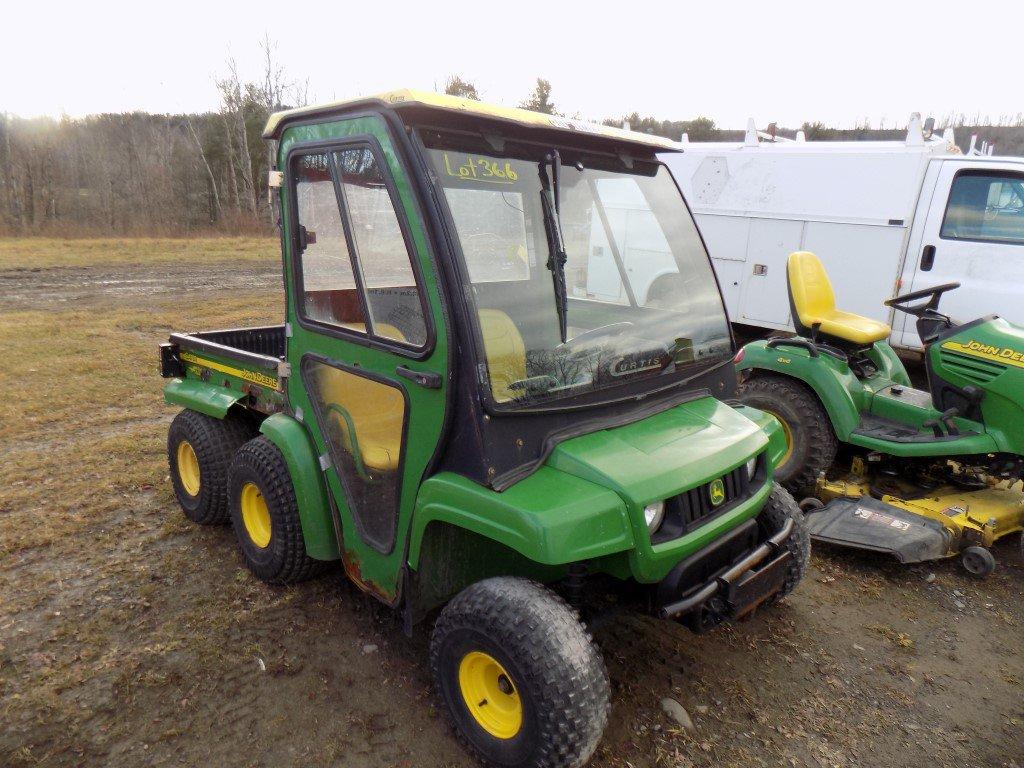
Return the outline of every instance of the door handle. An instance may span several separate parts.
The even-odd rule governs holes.
[[[440,374],[432,372],[426,372],[416,371],[401,365],[396,368],[396,374],[413,382],[427,389],[441,389],[442,381]]]
[[[934,245],[926,245],[923,249],[920,262],[920,271],[930,271],[933,266],[935,257],[936,249]]]

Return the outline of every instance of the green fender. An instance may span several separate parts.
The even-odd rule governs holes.
[[[245,393],[207,384],[198,380],[177,378],[168,382],[164,388],[164,398],[167,403],[181,406],[218,419],[223,419],[234,404],[246,397]]]
[[[866,396],[863,388],[845,362],[823,353],[814,359],[806,349],[788,346],[767,347],[767,342],[762,340],[749,343],[743,349],[742,359],[737,365],[738,374],[754,374],[759,371],[771,371],[804,383],[816,393],[829,416],[835,433],[840,440],[847,441],[851,432],[859,426],[861,410],[867,410],[867,403],[862,401]]]
[[[418,569],[424,534],[431,523],[446,523],[497,541],[534,562],[545,565],[557,565],[600,557],[633,548],[633,538],[625,504],[616,492],[547,466],[543,467],[499,494],[455,473],[443,472],[428,479],[421,486],[417,499],[411,534],[408,560],[411,568]]]
[[[768,446],[767,450],[769,462],[772,468],[777,467],[788,447],[785,436],[780,423],[773,415],[759,409],[744,405],[733,406],[736,411],[758,425],[768,438]]]
[[[337,536],[332,519],[332,511],[317,454],[304,426],[294,418],[281,412],[270,416],[262,422],[260,430],[281,452],[285,459],[293,485],[299,510],[301,527],[306,550],[310,557],[319,560],[335,560],[341,557]]]

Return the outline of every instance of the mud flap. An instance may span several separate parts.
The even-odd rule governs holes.
[[[806,515],[805,524],[813,540],[834,545],[891,554],[903,563],[912,563],[941,558],[949,552],[951,533],[937,521],[916,515],[874,498],[865,496],[858,499],[837,498],[817,511]]]

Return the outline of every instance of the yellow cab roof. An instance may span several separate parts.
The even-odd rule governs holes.
[[[360,104],[382,104],[395,107],[415,107],[450,114],[455,113],[501,121],[528,128],[538,128],[586,134],[624,142],[644,145],[664,151],[681,149],[679,144],[667,138],[559,116],[540,113],[518,108],[489,104],[474,100],[426,91],[400,89],[358,98],[276,112],[270,116],[262,134],[265,139],[278,139],[286,123],[294,120],[329,115]]]

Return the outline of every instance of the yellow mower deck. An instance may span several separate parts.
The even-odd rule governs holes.
[[[933,558],[956,556],[969,547],[990,547],[1000,538],[1024,531],[1024,485],[1018,481],[1012,485],[1002,481],[973,491],[952,485],[943,485],[923,496],[908,493],[906,497],[895,494],[882,494],[879,501],[889,507],[938,524],[946,531],[944,553],[934,550]],[[871,497],[871,484],[862,461],[855,459],[850,473],[835,479],[819,478],[816,494],[823,502],[838,499],[856,500]],[[890,527],[895,538],[906,526],[907,517],[886,518],[886,514],[877,503],[871,511],[869,504],[852,514],[863,520],[875,515]],[[833,538],[830,543],[859,547],[863,544],[852,537],[847,543]],[[899,556],[894,545],[893,554]],[[863,546],[869,549],[878,548],[874,546]]]

